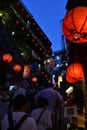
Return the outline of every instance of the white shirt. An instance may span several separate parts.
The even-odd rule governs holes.
[[[20,130],[37,130],[36,122],[35,121],[32,117],[28,117],[23,123],[20,128]],[[13,112],[12,115],[13,119],[16,123],[16,125],[25,113],[23,112]],[[8,119],[8,115],[6,114],[3,119],[2,122],[2,129],[0,130],[7,130],[9,127]]]
[[[51,115],[50,111],[46,109],[43,113],[37,126],[37,130],[46,130],[46,128],[51,127],[52,127]],[[36,108],[38,109],[34,109],[31,114],[32,117],[37,121],[40,114],[43,109],[44,108]]]
[[[63,103],[64,101],[62,97],[59,92],[55,90],[52,88],[45,88],[47,89],[43,89],[36,94],[35,97],[37,99],[40,97],[46,98],[48,100],[49,104],[48,103],[48,108],[51,112],[52,114],[55,107],[57,101],[59,103],[59,105]]]
[[[3,116],[4,118],[4,115],[8,113],[9,109],[9,103],[10,105],[9,97],[6,99],[8,100],[0,101],[0,125],[1,127],[1,123]]]
[[[8,113],[9,109],[9,105],[10,103],[9,98],[8,100],[0,101],[0,118],[4,116],[4,115]]]

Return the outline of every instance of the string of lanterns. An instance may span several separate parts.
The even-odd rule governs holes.
[[[71,43],[73,44],[74,43],[78,45],[80,45],[84,43],[84,44],[87,43],[87,7],[85,6],[80,6],[76,7],[68,11],[65,16],[63,20],[62,27],[63,32],[66,38],[66,40],[70,41],[68,42]],[[84,102],[84,108],[86,116],[87,114],[87,91],[85,82],[84,77],[83,67],[82,64],[78,63],[73,63],[69,65],[66,70],[66,81],[70,83],[77,83],[75,82],[81,81],[81,88],[83,96]],[[82,109],[81,113],[81,115],[83,111]],[[77,107],[78,109],[78,106]]]
[[[39,52],[43,55],[42,56],[44,55],[45,57],[46,55],[51,53],[50,45],[51,47],[50,43],[46,37],[45,35],[44,37],[44,33],[42,33],[41,29],[38,27],[37,23],[33,22],[35,21],[33,19],[31,23],[32,24],[31,28],[33,29],[31,30],[35,29],[36,26],[36,31],[37,29],[38,33],[40,33],[41,37],[43,35],[43,40],[44,42],[43,43],[45,47],[45,49],[46,47],[48,51],[46,51],[43,47],[42,45],[41,47],[39,43],[36,43],[35,39],[34,39],[32,35],[32,40],[31,41],[37,44],[33,44],[34,46],[32,47],[36,47],[34,48],[39,47],[36,49],[40,50],[37,52],[41,51]],[[16,2],[14,6],[15,10],[18,12],[21,17],[23,17],[23,18],[25,22],[27,27],[31,25],[29,25],[30,23],[32,15],[31,17],[30,14],[27,13],[27,12],[22,5],[21,2]],[[15,22],[17,26],[18,25],[21,26],[21,30],[25,32],[26,30],[26,28],[22,25],[21,24],[21,23],[18,18]],[[27,41],[28,39],[31,35],[30,34],[26,34],[27,36]],[[47,42],[47,44],[44,43]]]
[[[79,6],[79,7],[74,8],[67,12],[63,20],[62,27],[63,32],[67,40],[68,40],[73,43],[75,43],[79,45],[83,43],[86,43],[87,41],[87,12],[86,14],[87,10],[87,7],[83,6]],[[83,68],[82,64],[78,63],[74,63],[70,65],[69,65],[66,70],[66,80],[71,83],[73,83],[74,81],[74,83],[79,81],[80,80],[84,80],[84,75]]]
[[[23,66],[23,69],[22,68],[22,66],[19,64],[14,64],[13,66],[13,70],[17,73],[21,71],[22,70],[23,70],[22,76],[24,78],[29,78],[30,72],[30,65],[27,64]],[[13,56],[9,53],[5,53],[4,55],[3,53],[2,60],[6,63],[11,63],[13,60]],[[32,80],[32,82],[37,82],[37,77],[34,77],[30,80]],[[44,73],[45,72],[40,73],[43,75]]]
[[[7,63],[11,63],[13,60],[13,56],[9,53],[5,53],[4,55],[3,53],[2,60]],[[22,66],[18,64],[14,64],[13,66],[13,70],[16,72],[20,72],[22,68]]]

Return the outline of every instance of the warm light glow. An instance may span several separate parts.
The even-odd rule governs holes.
[[[24,12],[24,8],[22,8],[21,11]]]
[[[68,95],[72,93],[73,91],[73,86],[70,86],[66,91],[66,92]]]
[[[50,59],[48,59],[47,62],[48,64],[50,61]]]
[[[8,62],[8,63],[12,62],[13,58],[11,54],[7,53],[2,56],[4,57],[2,57],[4,62]]]
[[[25,53],[21,53],[22,57],[24,54]]]
[[[2,15],[4,14],[0,13],[0,17],[4,16]]]
[[[32,39],[32,43],[33,42],[36,40]]]
[[[30,35],[29,33],[26,34],[28,38]]]
[[[30,72],[30,65],[24,65],[23,76],[23,78],[29,78]]]
[[[26,18],[29,18],[29,15],[27,13]]]
[[[87,13],[86,13],[87,11],[87,7],[85,6],[79,6],[77,7],[76,7],[68,11],[65,16],[63,20],[62,29],[65,36],[69,41],[80,44],[81,43],[86,43],[87,41]]]
[[[37,77],[33,77],[32,80],[32,82],[37,82]]]
[[[26,29],[23,27],[20,29],[23,31]]]
[[[19,24],[19,21],[17,19],[16,24]]]
[[[14,31],[10,34],[15,35],[15,32]]]
[[[13,70],[17,72],[20,72],[22,68],[21,65],[17,64],[16,63],[13,67]]]

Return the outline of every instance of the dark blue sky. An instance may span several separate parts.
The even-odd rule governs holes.
[[[61,38],[62,32],[61,23],[62,25],[61,21],[64,17],[66,13],[65,7],[66,5],[67,0],[22,0],[25,5],[30,12],[33,16],[36,21],[44,32],[49,39],[52,43],[52,50],[54,51],[61,50],[62,48]]]

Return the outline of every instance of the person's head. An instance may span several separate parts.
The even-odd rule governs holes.
[[[8,92],[7,89],[5,89],[4,85],[0,90],[0,94],[1,94],[3,98],[4,96],[4,98],[8,96]]]
[[[47,81],[43,83],[45,89],[46,88],[53,88],[53,86],[52,82],[47,82]]]
[[[38,99],[38,106],[39,108],[43,108],[48,106],[48,100],[46,98],[42,98],[42,97]]]
[[[15,112],[16,111],[27,111],[28,103],[28,101],[25,96],[20,94],[21,95],[18,95],[13,99],[12,104]]]
[[[16,82],[16,85],[18,88],[23,87],[22,80],[20,79],[18,79],[14,82]]]

